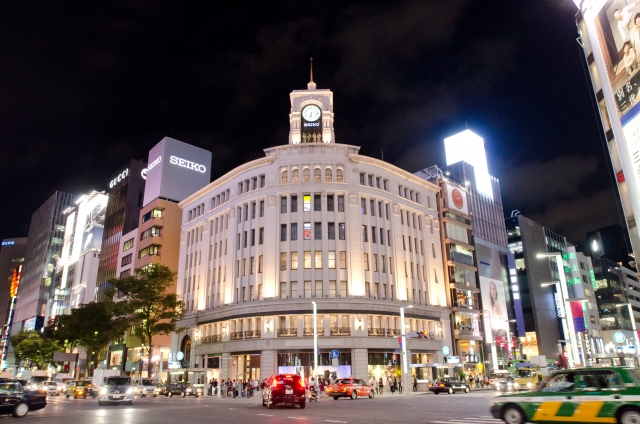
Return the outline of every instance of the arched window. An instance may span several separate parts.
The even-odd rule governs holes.
[[[332,177],[332,169],[330,168],[326,168],[325,173],[325,178],[326,182],[332,182],[333,178]]]
[[[310,180],[310,170],[309,168],[305,168],[303,171],[303,182],[309,182]]]
[[[337,182],[341,182],[340,183],[344,182],[343,173],[342,169],[340,168],[338,168],[337,171]]]
[[[314,182],[321,182],[321,169],[317,167],[317,168],[314,169]]]
[[[292,180],[291,178],[292,183],[296,183],[299,182],[299,170],[296,168],[295,167],[292,171]]]
[[[281,183],[283,184],[287,184],[288,180],[288,172],[285,168],[285,170],[283,170],[281,176],[282,174]]]

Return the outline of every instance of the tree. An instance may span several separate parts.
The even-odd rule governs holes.
[[[144,268],[136,269],[135,275],[111,280],[110,297],[118,300],[115,306],[117,311],[124,317],[128,319],[129,324],[133,326],[133,333],[140,338],[143,346],[148,346],[149,351],[148,372],[150,377],[153,369],[153,338],[158,335],[166,335],[178,331],[177,322],[184,317],[184,306],[182,300],[175,294],[175,284],[176,274],[167,267],[159,264],[155,264]]]
[[[24,360],[29,360],[33,366],[39,369],[44,369],[48,364],[52,363],[54,352],[61,350],[61,346],[56,341],[42,338],[39,333],[32,330],[27,331],[21,330],[20,332],[10,337],[10,341],[14,349],[17,364]]]
[[[115,315],[115,303],[109,301],[103,302],[90,302],[72,310],[70,314],[58,317],[52,337],[71,351],[78,345],[85,349],[90,368],[96,365],[99,352],[112,342],[120,338],[126,331],[129,325],[129,320],[125,317]]]

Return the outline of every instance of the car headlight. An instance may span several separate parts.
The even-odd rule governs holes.
[[[507,383],[507,386],[510,386],[508,387],[512,386],[512,383]]]
[[[107,393],[107,389],[105,388],[101,388],[99,392],[102,395],[106,395]]]
[[[132,394],[134,391],[135,390],[131,387],[127,389],[126,394]]]
[[[530,381],[528,384],[527,382],[527,387],[530,388],[532,387],[532,383]]]
[[[193,390],[189,388],[190,389],[186,389],[187,392],[191,392]]]
[[[514,385],[515,387],[519,387],[521,385],[519,383],[515,383]]]

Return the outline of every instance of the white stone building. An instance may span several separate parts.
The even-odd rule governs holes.
[[[290,131],[289,144],[265,149],[266,156],[237,167],[179,203],[183,213],[177,290],[188,310],[181,326],[187,329],[173,337],[171,358],[174,369],[182,353],[181,369],[172,371],[172,378],[205,379],[263,379],[277,372],[297,372],[308,376],[313,365],[313,341],[312,300],[318,304],[319,374],[335,378],[350,375],[369,380],[369,376],[400,375],[401,353],[398,338],[401,334],[400,307],[414,305],[405,311],[406,331],[424,331],[427,337],[409,339],[407,357],[416,366],[409,368],[421,381],[452,372],[442,354],[451,350],[452,342],[437,207],[438,186],[381,160],[359,155],[357,146],[335,143],[332,91],[317,89],[312,81],[306,89],[291,92]],[[338,351],[338,358],[331,358],[330,351]]]

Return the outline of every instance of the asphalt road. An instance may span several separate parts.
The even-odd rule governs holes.
[[[308,423],[319,424],[342,423],[346,424],[377,423],[495,424],[502,423],[490,417],[488,406],[490,397],[495,396],[493,391],[478,391],[467,394],[459,393],[453,395],[413,394],[408,396],[384,394],[373,399],[363,398],[357,400],[322,398],[317,402],[308,403],[306,409],[302,410],[297,407],[280,407],[270,410],[262,406],[260,399],[224,399],[208,397],[194,398],[136,398],[133,406],[116,405],[100,407],[95,399],[67,399],[63,397],[50,397],[48,406],[43,410],[31,412],[19,423],[67,424],[71,422],[81,424],[157,424],[161,423],[182,424],[201,423],[245,424]],[[0,420],[15,420],[10,415]]]

